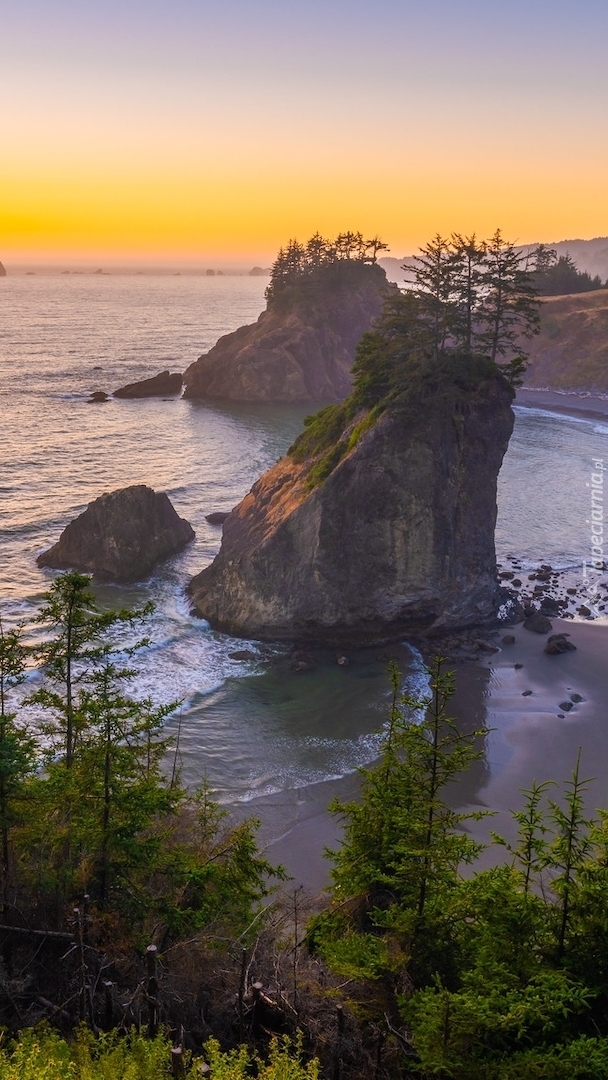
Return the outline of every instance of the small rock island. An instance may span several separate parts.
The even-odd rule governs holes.
[[[326,241],[316,234],[305,246],[293,241],[278,257],[273,267],[267,293],[267,307],[256,322],[220,338],[217,344],[184,372],[185,399],[281,402],[333,402],[343,400],[352,387],[351,370],[358,342],[380,313],[386,296],[397,287],[388,283],[384,270],[375,262],[375,250],[361,243],[359,234],[345,234],[334,241]]]
[[[182,387],[182,374],[166,370],[152,377],[125,385],[112,393],[115,398],[133,399],[180,394]]]
[[[92,574],[99,580],[125,583],[137,581],[146,577],[158,562],[178,552],[194,539],[195,534],[189,522],[178,516],[165,492],[157,492],[145,485],[133,485],[101,496],[89,504],[86,510],[70,523],[63,531],[57,543],[37,558],[38,566],[59,569],[73,569]]]
[[[310,420],[284,459],[266,473],[226,519],[220,552],[213,563],[192,580],[188,589],[197,613],[220,630],[253,638],[344,645],[367,644],[483,623],[496,613],[498,592],[494,540],[497,477],[513,426],[513,387],[499,366],[484,356],[442,352],[416,345],[417,325],[413,296],[395,299],[382,327],[362,338],[354,369],[354,390],[342,405],[328,406]]]

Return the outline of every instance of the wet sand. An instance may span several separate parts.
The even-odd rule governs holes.
[[[608,418],[608,397],[602,397],[584,392],[576,393],[572,392],[564,393],[552,390],[546,390],[524,387],[517,390],[514,405],[573,415],[581,415],[591,419]]]
[[[486,841],[490,828],[512,838],[514,830],[509,810],[520,807],[519,792],[534,781],[554,780],[561,784],[570,777],[580,746],[582,776],[597,778],[588,786],[587,811],[608,805],[608,624],[552,619],[553,633],[568,633],[577,650],[552,657],[543,653],[547,638],[518,626],[504,631],[515,635],[515,644],[505,645],[483,662],[451,665],[456,672],[456,693],[450,710],[464,729],[489,728],[483,741],[484,756],[452,790],[449,802],[465,809],[491,809],[497,812],[492,818],[471,825],[471,834]],[[343,801],[357,797],[358,777],[353,775],[253,800],[236,808],[237,816],[255,815],[262,821],[259,837],[270,861],[283,864],[294,879],[289,888],[302,884],[311,896],[317,895],[330,881],[330,862],[322,856],[325,847],[335,847],[340,837],[340,824],[326,809],[334,796]],[[483,855],[478,865],[488,865],[500,859],[502,849],[492,848]],[[583,697],[567,712],[559,707],[574,694]],[[551,797],[559,798],[559,787],[554,788]]]

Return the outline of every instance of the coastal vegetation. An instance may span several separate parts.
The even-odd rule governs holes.
[[[485,379],[499,373],[512,387],[520,384],[526,364],[526,343],[538,333],[540,305],[532,274],[526,267],[526,258],[497,231],[487,242],[454,234],[450,239],[436,235],[421,251],[413,267],[405,267],[412,278],[407,289],[390,295],[373,329],[362,337],[355,356],[352,392],[343,403],[327,407],[304,421],[305,427],[288,452],[297,462],[310,459],[309,488],[322,483],[360,438],[388,408],[405,414],[410,409],[419,410],[424,397],[443,400],[450,409]]]
[[[540,296],[551,296],[568,295],[593,291],[608,287],[608,282],[604,283],[598,274],[593,276],[585,271],[579,271],[574,260],[570,254],[559,255],[555,249],[541,244],[532,252],[534,284]]]
[[[391,700],[379,759],[360,771],[360,799],[330,806],[344,825],[343,840],[332,854],[332,884],[324,904],[309,918],[298,888],[266,901],[273,869],[256,849],[254,822],[230,829],[207,789],[191,796],[180,787],[174,759],[152,704],[127,698],[117,658],[146,645],[131,636],[147,612],[101,612],[84,577],[68,572],[54,580],[38,619],[49,635],[33,654],[50,679],[47,699],[37,689],[36,702],[53,718],[45,745],[36,733],[24,733],[23,722],[11,705],[31,654],[18,627],[0,633],[0,770],[4,851],[0,1004],[4,1024],[21,1033],[0,1047],[0,1077],[158,1080],[169,1071],[187,1079],[211,1068],[211,1076],[231,1080],[254,1075],[269,1080],[315,1080],[317,1076],[460,1080],[589,1080],[608,1076],[608,856],[608,814],[588,815],[584,805],[588,782],[579,759],[561,793],[547,779],[533,782],[513,816],[514,836],[493,835],[497,865],[477,869],[482,846],[467,833],[467,824],[490,810],[457,811],[449,787],[482,756],[485,730],[463,730],[449,714],[454,678],[440,657],[432,665],[425,699],[403,695],[397,666],[390,666]],[[30,1026],[43,1015],[62,1031]]]
[[[362,232],[347,231],[339,234],[333,239],[325,239],[317,232],[304,244],[292,238],[285,247],[280,249],[270,271],[270,281],[265,293],[269,304],[275,303],[285,291],[296,286],[318,285],[327,287],[333,281],[356,280],[358,266],[376,264],[379,251],[388,250],[388,245],[377,236],[365,241]]]
[[[530,344],[526,386],[555,389],[575,393],[608,394],[608,289],[604,289],[561,296],[545,296],[542,301],[540,334]]]

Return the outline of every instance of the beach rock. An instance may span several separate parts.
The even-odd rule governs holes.
[[[112,396],[119,398],[134,399],[177,394],[181,392],[182,386],[182,373],[171,373],[166,370],[153,377],[126,385],[114,392]]]
[[[228,512],[213,512],[210,514],[205,516],[206,521],[214,525],[223,525],[228,516]]]
[[[575,651],[577,647],[573,643],[569,641],[569,636],[563,633],[549,636],[544,652],[549,655],[558,655],[570,651]]]
[[[0,261],[0,277],[4,277],[7,276],[7,272],[3,264]]]
[[[516,639],[514,635],[504,635],[501,640],[503,645],[511,645],[515,643]]]
[[[570,701],[565,701],[561,703],[557,706],[566,713],[573,709],[573,703]]]
[[[552,597],[543,597],[541,603],[540,610],[543,615],[556,617],[559,616],[562,606],[560,602]]]
[[[475,639],[472,644],[476,650],[482,653],[495,653],[500,651],[499,647],[489,642],[482,639]]]
[[[524,620],[523,625],[524,628],[532,632],[540,634],[547,634],[552,630],[552,625],[549,619],[544,615],[539,612],[530,615]]]
[[[96,579],[123,582],[137,581],[147,576],[157,562],[183,549],[196,536],[190,524],[178,516],[166,494],[142,485],[135,485],[103,495],[89,504],[86,510],[66,527],[55,545],[38,557],[38,566],[60,569],[74,569],[95,575]]]
[[[517,578],[513,578],[512,583],[511,581],[512,586],[516,588],[521,587],[522,583],[521,579]]]
[[[109,399],[108,395],[104,392],[100,391],[95,391],[97,392],[92,392],[87,402],[88,403],[106,403]]]
[[[578,693],[573,693],[570,695],[570,699],[574,704],[579,703],[584,701],[585,699]]]
[[[496,479],[513,425],[512,391],[499,373],[486,374],[472,387],[450,386],[442,370],[442,393],[431,380],[423,382],[411,399],[387,409],[365,427],[366,413],[356,415],[360,437],[352,441],[352,425],[342,434],[344,453],[322,481],[312,480],[319,456],[299,458],[294,451],[268,471],[225,521],[220,554],[188,586],[197,612],[217,629],[257,639],[311,641],[338,646],[379,643],[409,634],[437,633],[480,624],[495,617],[500,591],[495,578]]]
[[[251,401],[302,402],[341,401],[349,393],[352,382],[351,370],[357,344],[381,311],[385,295],[397,287],[389,284],[381,267],[352,260],[343,261],[320,269],[311,280],[286,289],[272,300],[256,322],[220,338],[216,345],[188,368],[184,374],[185,398]]]
[[[584,617],[589,617],[592,613],[590,608],[585,605],[581,605],[578,609],[579,614]]]

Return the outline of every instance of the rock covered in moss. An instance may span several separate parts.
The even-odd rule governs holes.
[[[338,448],[318,462],[292,453],[266,473],[225,521],[221,550],[213,563],[192,580],[189,589],[196,611],[216,628],[253,638],[299,640],[337,645],[364,644],[480,623],[494,615],[498,601],[494,540],[497,477],[513,426],[512,390],[496,370],[481,378],[473,390],[451,396],[424,386],[406,409],[387,409],[377,419],[358,417]]]

